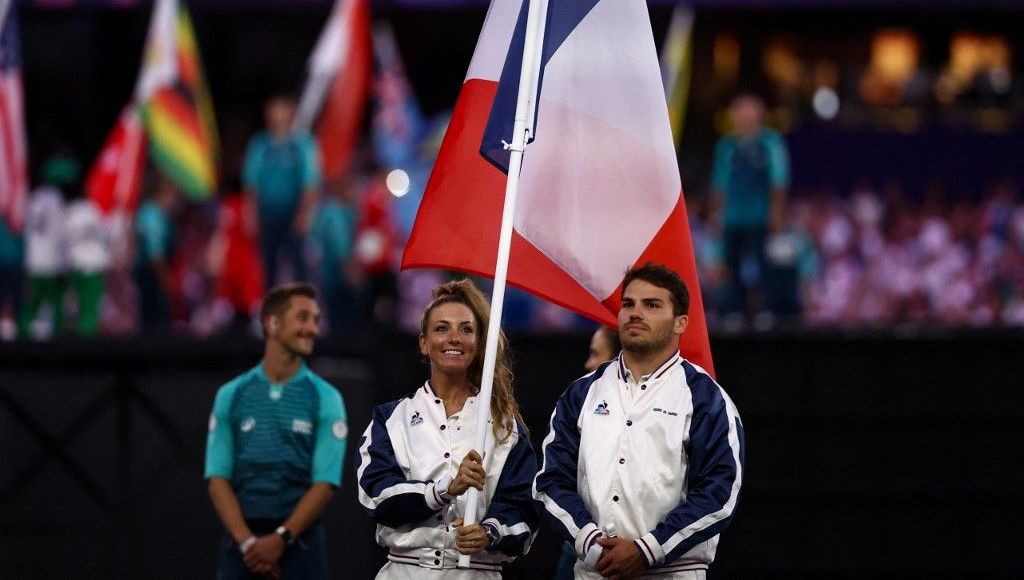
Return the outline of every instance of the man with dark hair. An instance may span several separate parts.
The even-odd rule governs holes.
[[[625,298],[625,288],[635,280],[642,280],[668,291],[672,302],[674,316],[687,315],[689,306],[689,291],[685,284],[677,273],[662,265],[649,262],[642,266],[627,271],[622,282],[623,292],[621,298]]]
[[[268,576],[276,578],[315,579],[328,578],[323,528],[318,519],[340,483],[347,432],[346,413],[339,391],[308,369],[302,360],[312,353],[320,319],[316,288],[309,284],[297,283],[272,288],[265,298],[260,315],[266,339],[264,356],[260,364],[223,386],[217,394],[210,419],[205,473],[213,505],[227,532],[217,578],[228,579]]]
[[[630,578],[648,573],[667,578],[702,580],[715,555],[719,534],[727,527],[735,511],[742,480],[744,453],[743,427],[735,406],[718,384],[703,369],[680,357],[677,346],[688,322],[689,293],[678,274],[661,265],[650,264],[628,271],[624,279],[618,321],[622,351],[619,356],[569,385],[557,403],[542,450],[543,465],[534,482],[534,494],[573,543],[577,557],[575,578],[621,577]]]

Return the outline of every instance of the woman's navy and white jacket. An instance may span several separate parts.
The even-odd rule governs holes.
[[[436,396],[428,382],[408,397],[377,407],[360,443],[360,463],[358,469],[359,499],[364,509],[377,523],[376,542],[389,549],[389,560],[437,569],[456,567],[458,556],[452,522],[465,513],[467,493],[452,499],[446,491],[462,460],[473,447],[477,407],[477,397],[469,397],[460,412],[447,418],[442,400]],[[519,424],[504,442],[496,442],[494,434],[489,433],[484,460],[485,482],[478,509],[483,515],[480,523],[498,534],[499,540],[488,549],[473,555],[470,568],[501,571],[501,564],[527,552],[536,532],[539,515],[531,494],[531,484],[536,473],[536,458],[526,430]]]
[[[676,354],[651,374],[634,381],[620,356],[572,383],[558,400],[542,449],[543,465],[534,482],[534,496],[569,534],[581,559],[600,534],[603,527],[613,523],[618,534],[634,539],[654,573],[707,568],[714,558],[719,534],[728,526],[737,504],[743,475],[744,449],[743,428],[737,409],[722,388],[702,369]]]

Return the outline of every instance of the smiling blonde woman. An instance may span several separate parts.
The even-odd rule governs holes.
[[[493,429],[483,452],[472,448],[475,425],[480,416],[476,397],[480,386],[489,313],[488,302],[471,281],[463,280],[438,286],[424,311],[418,340],[420,352],[430,363],[430,378],[408,397],[377,407],[361,441],[358,473],[359,499],[367,514],[377,522],[377,542],[388,549],[388,561],[378,574],[377,579],[431,578],[500,578],[502,565],[527,552],[537,530],[538,516],[529,490],[536,471],[536,459],[512,390],[512,377],[504,335],[500,338],[491,406],[487,415]],[[480,489],[481,522],[463,526],[468,488]],[[459,554],[471,555],[470,569],[456,569]]]

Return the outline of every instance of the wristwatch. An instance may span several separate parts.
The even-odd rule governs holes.
[[[295,543],[295,539],[291,532],[283,525],[278,526],[274,532],[279,535],[287,546],[293,545]]]
[[[500,536],[498,530],[494,525],[489,523],[482,524],[482,526],[488,539],[488,547],[493,547],[500,540]]]

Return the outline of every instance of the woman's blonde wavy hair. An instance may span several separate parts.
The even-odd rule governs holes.
[[[436,308],[444,304],[452,303],[463,304],[473,313],[476,324],[476,339],[478,347],[476,355],[468,370],[468,377],[472,385],[478,390],[481,386],[490,309],[487,299],[471,280],[463,279],[441,285],[434,289],[432,300],[424,310],[421,322],[421,334],[426,337],[430,314]],[[491,400],[491,415],[495,420],[492,427],[496,440],[503,443],[515,430],[516,421],[525,428],[525,422],[522,417],[512,386],[513,376],[507,340],[503,330],[499,335],[499,340]]]

